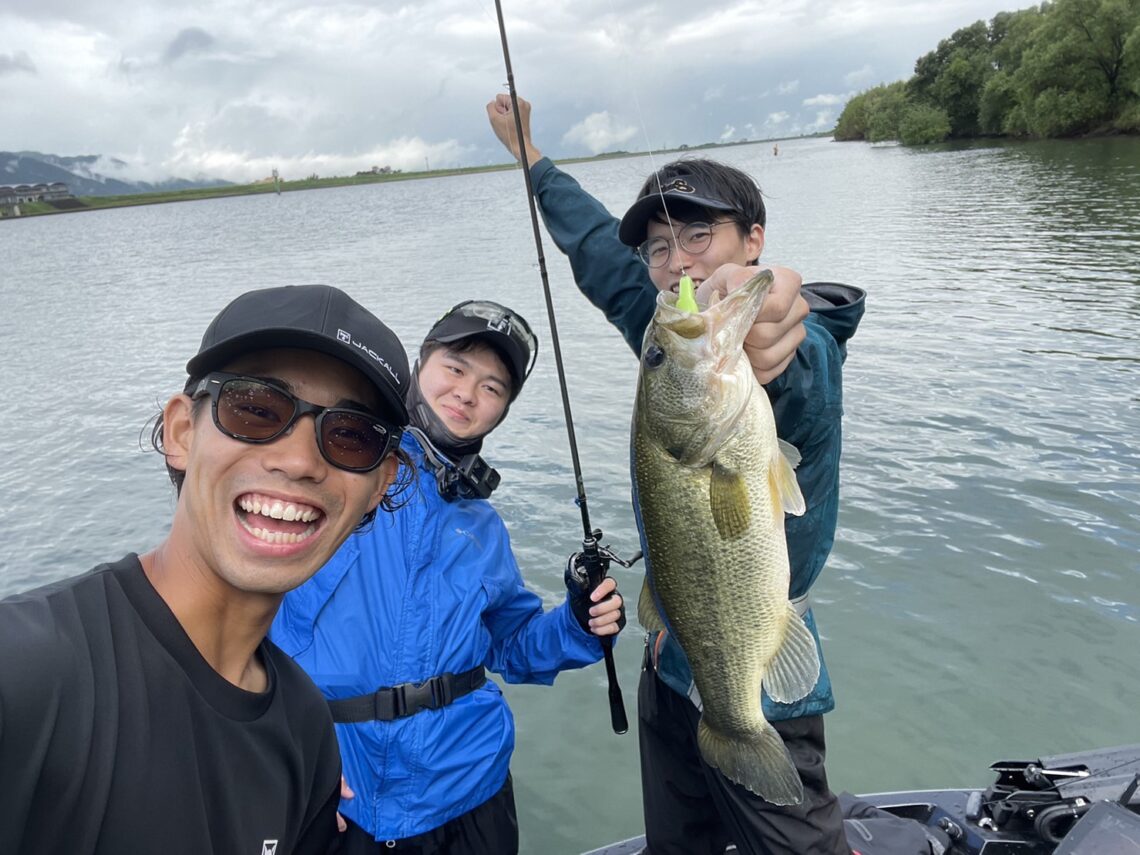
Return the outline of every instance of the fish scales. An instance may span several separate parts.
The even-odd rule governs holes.
[[[634,473],[647,556],[647,585],[639,605],[639,619],[650,631],[666,626],[686,653],[703,706],[697,738],[704,758],[731,779],[776,804],[799,803],[803,787],[778,734],[763,717],[759,694],[762,683],[773,697],[788,703],[809,693],[818,676],[819,665],[814,640],[788,601],[790,575],[783,522],[785,509],[803,511],[791,466],[779,447],[770,403],[742,354],[742,341],[772,281],[766,270],[729,296],[696,316],[677,310],[664,293],[645,337],[633,428]]]

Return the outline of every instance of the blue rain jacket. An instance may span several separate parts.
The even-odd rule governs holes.
[[[539,597],[525,587],[502,520],[488,500],[443,501],[416,439],[406,432],[401,446],[415,462],[417,482],[409,502],[393,513],[379,512],[371,531],[353,535],[313,578],[285,596],[269,637],[304,668],[328,699],[341,699],[408,682],[417,683],[446,672],[461,673],[481,664],[510,682],[552,684],[559,671],[591,664],[603,656],[599,641],[580,627],[566,602],[545,613]],[[485,802],[505,784],[514,743],[514,719],[498,685],[490,679],[479,689],[438,710],[428,710],[394,721],[336,725],[346,779],[356,798],[342,800],[340,811],[380,840],[397,840],[431,830]]]
[[[798,448],[802,456],[796,475],[808,509],[802,517],[788,516],[785,524],[791,571],[790,598],[806,594],[824,566],[832,546],[837,522],[842,405],[842,365],[846,355],[846,341],[853,335],[864,312],[865,292],[855,287],[833,283],[809,283],[802,290],[812,310],[805,323],[806,337],[786,371],[765,387],[773,406],[778,435]],[[632,350],[640,357],[642,338],[655,310],[657,291],[637,254],[618,239],[618,221],[571,177],[545,157],[532,166],[531,175],[538,205],[551,238],[568,257],[579,289],[621,333]],[[764,714],[768,720],[782,720],[823,713],[835,708],[831,682],[820,648],[821,674],[813,691],[793,704],[778,704],[763,696]],[[683,652],[670,636],[656,648],[659,675],[671,687],[685,695],[691,683],[691,672]],[[804,620],[820,645],[814,614],[809,610]]]

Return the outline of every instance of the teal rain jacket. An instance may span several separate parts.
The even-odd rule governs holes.
[[[481,664],[511,683],[552,684],[559,671],[591,664],[603,656],[598,639],[582,630],[566,602],[545,613],[539,597],[525,587],[503,522],[489,501],[476,499],[448,502],[441,498],[417,440],[406,432],[402,446],[415,463],[417,480],[408,503],[391,514],[380,510],[370,531],[353,535],[313,578],[285,596],[269,637],[304,668],[328,699],[341,699],[408,682],[418,683],[445,672],[461,673]],[[336,725],[346,779],[356,798],[341,801],[340,811],[381,841],[396,840],[431,830],[485,802],[504,786],[514,743],[514,719],[498,685],[490,679],[479,689],[438,710],[428,710],[394,721]]]
[[[791,570],[790,598],[805,596],[824,566],[834,541],[837,520],[842,406],[842,365],[846,355],[846,341],[853,335],[864,312],[864,291],[835,283],[804,284],[802,293],[811,306],[804,340],[787,370],[765,387],[772,403],[779,436],[797,447],[803,457],[796,475],[808,509],[802,517],[788,516],[785,524]],[[537,201],[550,237],[569,259],[578,287],[621,333],[630,347],[640,357],[642,338],[655,309],[657,291],[637,254],[618,239],[618,221],[571,177],[543,157],[530,170]],[[811,694],[792,704],[778,704],[763,696],[764,715],[770,720],[782,720],[823,713],[835,708],[830,678],[820,649],[821,675]],[[670,686],[685,695],[691,685],[691,672],[683,652],[670,636],[657,649],[658,674]],[[804,619],[820,645],[813,612],[809,610]]]

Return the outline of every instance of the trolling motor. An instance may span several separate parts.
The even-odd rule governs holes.
[[[967,801],[966,818],[982,829],[1016,834],[1037,842],[1033,851],[1051,852],[1055,855],[1089,855],[1114,852],[1140,852],[1140,757],[1135,746],[1040,758],[1036,761],[1001,761],[990,766],[998,775],[997,781],[983,793],[976,793]],[[1130,843],[1132,848],[1119,848]]]

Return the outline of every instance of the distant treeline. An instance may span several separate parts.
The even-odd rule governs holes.
[[[916,62],[915,73],[909,80],[880,85],[853,97],[842,111],[834,135],[836,140],[898,140],[907,145],[981,136],[1056,137],[1095,133],[1140,133],[1140,0],[1057,0],[1021,11],[998,13],[988,25],[982,20],[957,31]]]

